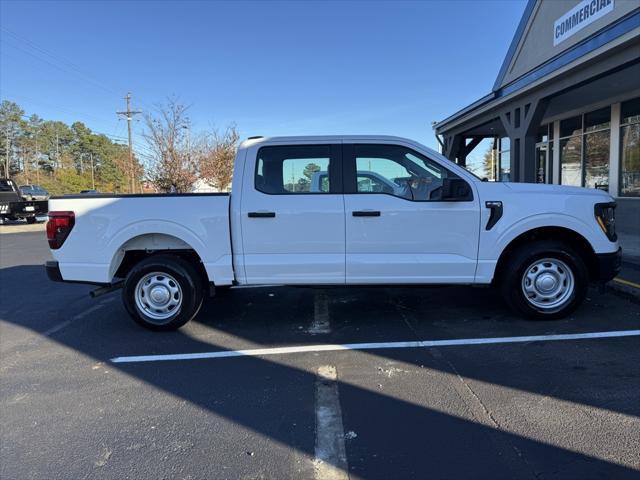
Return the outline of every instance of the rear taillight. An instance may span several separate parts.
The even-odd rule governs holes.
[[[48,213],[48,220],[46,229],[48,242],[51,249],[59,249],[63,244],[66,239],[73,228],[75,223],[75,214],[71,211],[52,211]]]

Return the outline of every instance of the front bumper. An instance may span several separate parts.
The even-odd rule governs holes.
[[[596,254],[597,264],[597,276],[596,281],[599,283],[605,283],[617,276],[621,269],[622,255],[622,250],[620,247],[616,252],[603,254]]]
[[[62,282],[64,281],[62,277],[58,262],[56,261],[46,261],[45,266],[46,272],[49,279],[56,282]]]

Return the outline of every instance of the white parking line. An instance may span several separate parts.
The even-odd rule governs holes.
[[[260,356],[344,350],[363,350],[437,347],[471,345],[522,343],[545,341],[560,341],[640,336],[640,330],[624,330],[620,331],[611,331],[568,334],[537,335],[529,336],[476,338],[395,342],[361,343],[345,344],[328,344],[265,348],[241,350],[232,350],[209,352],[131,356],[114,357],[110,361],[114,363],[129,363],[186,360],[209,359],[248,356]]]
[[[328,298],[326,293],[316,290],[314,297],[314,316],[313,321],[307,332],[313,335],[330,333],[331,332],[329,320],[328,305]]]
[[[338,396],[337,375],[336,367],[328,365],[319,367],[316,383],[316,437],[314,467],[314,472],[316,480],[348,480],[348,471],[342,415]]]
[[[79,320],[87,316],[100,309],[106,302],[102,301],[99,305],[95,305],[71,318],[71,319],[63,321],[47,330],[40,335],[45,336],[43,337],[48,337],[70,325],[74,321]]]

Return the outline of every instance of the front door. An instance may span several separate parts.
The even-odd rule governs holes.
[[[340,145],[321,144],[317,145],[276,145],[260,147],[254,171],[245,171],[241,204],[241,220],[245,275],[248,284],[276,283],[281,284],[343,284],[345,280],[345,241],[344,206],[341,188]]]
[[[441,201],[443,179],[457,176],[440,163],[404,146],[384,144],[343,145],[346,239],[346,281],[353,284],[470,283],[474,280],[477,260],[480,214],[477,197],[464,201]]]

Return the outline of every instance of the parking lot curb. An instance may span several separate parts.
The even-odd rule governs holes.
[[[607,284],[607,288],[614,292],[623,294],[625,296],[631,297],[635,299],[640,300],[640,284],[621,278],[617,277]]]

